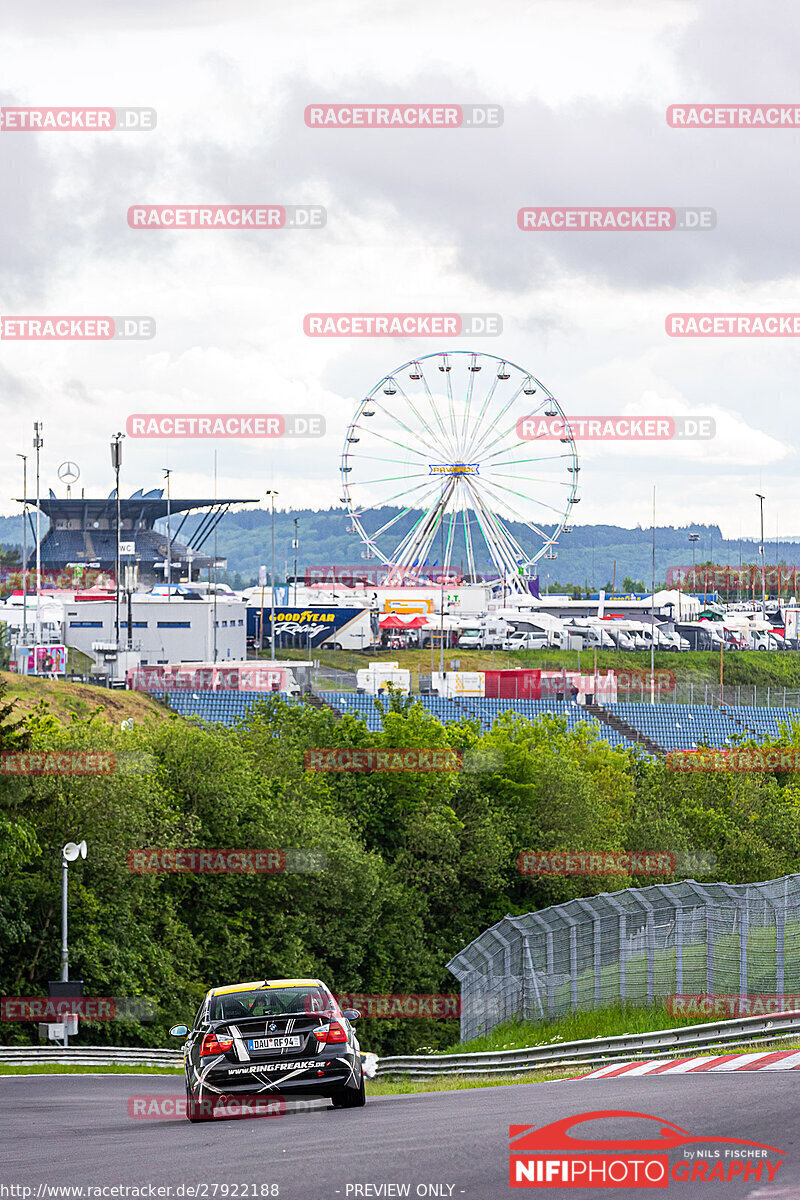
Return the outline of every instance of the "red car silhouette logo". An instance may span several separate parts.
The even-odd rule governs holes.
[[[540,1127],[517,1125],[510,1126],[509,1187],[561,1188],[565,1187],[668,1188],[671,1182],[701,1181],[712,1183],[719,1181],[760,1182],[764,1172],[771,1183],[782,1164],[770,1162],[770,1156],[782,1156],[783,1152],[772,1146],[740,1138],[695,1136],[671,1121],[629,1110],[599,1110],[567,1117]],[[572,1133],[575,1126],[607,1119],[644,1121],[643,1137],[583,1138]],[[686,1150],[688,1146],[700,1147],[708,1144],[743,1147],[749,1150]],[[684,1154],[671,1168],[669,1153],[683,1150]]]
[[[565,1152],[582,1153],[588,1151],[667,1151],[684,1146],[707,1143],[740,1145],[759,1148],[778,1154],[785,1153],[769,1145],[743,1139],[716,1136],[700,1137],[692,1134],[673,1123],[660,1118],[637,1112],[624,1110],[600,1110],[565,1118],[541,1127],[512,1125],[509,1130],[511,1153],[536,1152],[540,1153]],[[572,1127],[586,1122],[609,1118],[637,1118],[651,1123],[650,1136],[640,1139],[585,1139],[573,1136],[568,1132]]]

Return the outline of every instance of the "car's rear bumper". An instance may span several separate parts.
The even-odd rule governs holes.
[[[322,1096],[334,1095],[344,1087],[360,1087],[361,1056],[349,1056],[338,1058],[296,1060],[280,1063],[217,1066],[189,1084],[190,1091],[196,1097],[211,1093],[234,1095],[270,1093],[283,1094],[310,1094]]]

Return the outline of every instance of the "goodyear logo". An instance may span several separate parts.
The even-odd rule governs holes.
[[[306,624],[310,622],[335,622],[335,612],[314,612],[307,610],[300,612],[292,612],[287,610],[283,612],[276,612],[275,619],[276,623],[281,622],[292,622],[300,624]]]
[[[479,464],[454,463],[452,464],[429,464],[429,473],[432,475],[475,475],[479,474]]]

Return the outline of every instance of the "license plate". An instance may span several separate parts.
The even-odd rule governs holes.
[[[296,1049],[300,1047],[301,1041],[300,1036],[279,1036],[277,1037],[254,1038],[248,1040],[248,1047],[249,1051],[265,1050],[288,1049]]]

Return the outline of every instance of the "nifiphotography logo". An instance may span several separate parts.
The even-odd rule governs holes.
[[[510,1186],[546,1188],[566,1187],[667,1188],[671,1182],[726,1182],[771,1183],[778,1172],[784,1152],[771,1146],[740,1139],[715,1136],[696,1136],[669,1121],[649,1115],[626,1110],[599,1110],[568,1117],[539,1128],[522,1125],[510,1125]],[[647,1122],[641,1128],[641,1138],[585,1139],[570,1133],[574,1126],[608,1119]]]

